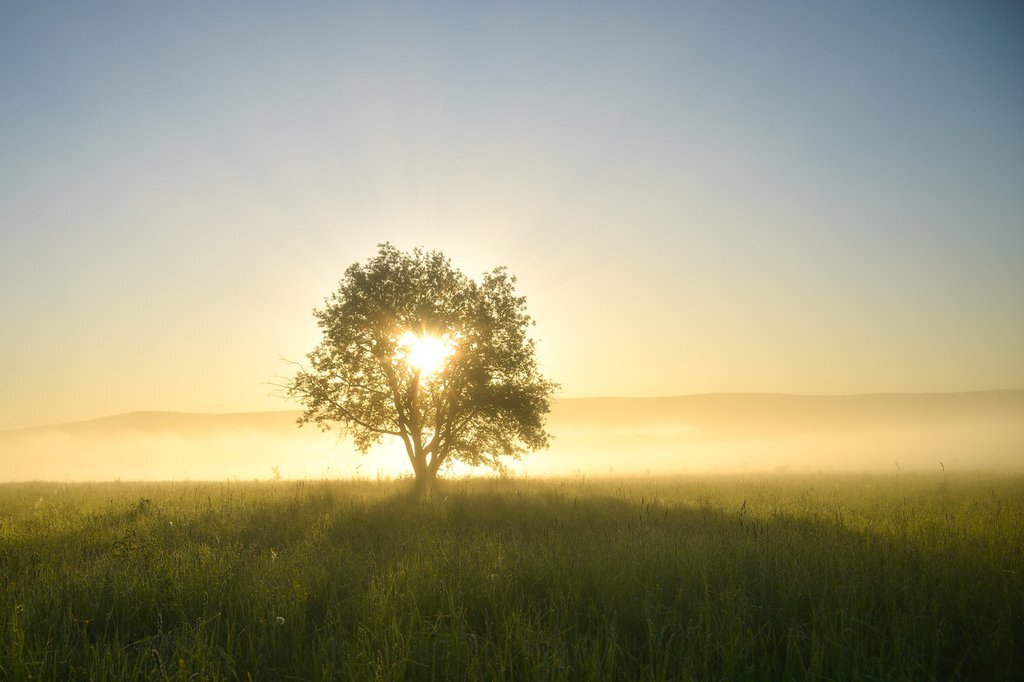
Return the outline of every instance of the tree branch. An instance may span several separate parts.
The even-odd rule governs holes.
[[[328,403],[337,410],[343,418],[364,428],[372,432],[385,435],[402,436],[403,434],[399,431],[395,431],[373,426],[354,415],[351,411],[328,395],[323,391],[315,392],[292,385],[290,388],[293,392],[311,397]],[[315,378],[308,374],[303,374],[302,376],[314,379],[313,383],[315,384]]]

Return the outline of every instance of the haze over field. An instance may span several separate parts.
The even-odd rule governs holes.
[[[837,397],[721,394],[648,399],[608,398],[559,400],[554,404],[550,425],[555,437],[551,451],[537,453],[510,467],[519,474],[564,476],[643,473],[898,470],[966,471],[995,469],[1024,470],[1024,390],[958,394],[841,396]],[[409,466],[399,442],[386,443],[364,457],[336,435],[295,427],[295,411],[233,414],[134,413],[77,423],[0,433],[1,480],[191,479],[196,480],[271,478],[276,470],[284,478],[325,477],[393,477],[408,474]],[[456,473],[472,473],[467,467],[458,467]]]

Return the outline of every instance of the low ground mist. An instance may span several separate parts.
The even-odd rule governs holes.
[[[957,394],[820,397],[756,395],[715,395],[649,399],[576,399],[556,402],[548,425],[554,436],[551,448],[510,464],[509,472],[517,475],[548,476],[801,471],[1024,470],[1024,390]],[[86,422],[0,433],[0,480],[203,480],[288,478],[393,478],[409,474],[409,466],[400,443],[387,440],[364,457],[339,435],[295,426],[295,412],[228,414],[133,413]],[[492,475],[456,465],[447,475]]]

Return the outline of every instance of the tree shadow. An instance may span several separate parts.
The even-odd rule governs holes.
[[[213,555],[182,567],[176,579],[206,594],[176,593],[171,582],[148,596],[148,608],[162,608],[162,628],[228,613],[238,628],[250,628],[262,609],[287,609],[288,623],[298,622],[304,639],[263,641],[265,660],[285,668],[299,650],[330,650],[334,665],[355,666],[358,652],[403,648],[407,668],[391,670],[416,677],[414,660],[439,676],[495,657],[508,659],[513,675],[526,676],[545,661],[562,661],[554,677],[590,676],[587,671],[634,678],[639,670],[660,670],[662,677],[880,677],[1009,679],[1024,671],[1024,588],[1019,547],[991,548],[983,534],[920,539],[850,529],[840,517],[784,515],[742,505],[726,508],[693,498],[674,500],[547,482],[443,482],[429,500],[414,496],[411,484],[327,483],[267,485],[264,497],[174,514],[158,500],[131,503],[90,520],[104,530],[84,537],[81,527],[37,537],[15,537],[0,550],[0,570],[11,585],[49,579],[69,565],[106,561],[128,587],[176,557]],[[141,636],[153,628],[152,613],[125,631]],[[27,637],[47,637],[51,628],[42,621],[25,629]],[[68,610],[59,595],[45,601],[55,613]],[[194,574],[215,565],[221,575]]]

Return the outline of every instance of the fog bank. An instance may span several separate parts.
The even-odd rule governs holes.
[[[510,464],[511,474],[549,476],[662,473],[801,471],[1024,469],[1024,390],[950,394],[841,396],[833,397],[730,394],[637,399],[621,398],[566,399],[555,402],[548,427],[554,436],[551,448]],[[0,480],[213,480],[226,479],[392,477],[407,475],[410,469],[400,442],[388,441],[362,456],[341,436],[295,425],[296,412],[239,413],[226,415],[140,412],[83,422],[0,433]],[[456,465],[448,475],[490,473]]]

